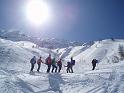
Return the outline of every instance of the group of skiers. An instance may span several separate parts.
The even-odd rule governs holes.
[[[45,63],[47,66],[47,73],[49,73],[52,65],[52,71],[51,72],[57,72],[57,68],[58,68],[58,72],[60,72],[62,67],[62,62],[61,58],[56,62],[55,56],[52,60],[51,58],[51,54],[49,54],[49,55],[46,59],[46,63]],[[54,70],[55,70],[56,71],[54,71]]]
[[[30,60],[31,66],[31,70],[29,71],[33,72],[34,67],[37,62],[38,67],[37,70],[37,72],[41,72],[38,70],[40,70],[41,64],[42,63],[47,65],[47,71],[45,72],[49,73],[51,69],[51,71],[52,73],[55,72],[60,72],[62,68],[62,59],[60,58],[57,62],[55,56],[52,60],[51,55],[50,53],[49,55],[46,59],[44,63],[41,56],[37,61],[35,56]],[[73,73],[73,66],[75,63],[75,59],[74,61],[72,57],[70,62],[67,62],[67,66],[64,67],[67,67],[66,71],[68,72],[66,73]],[[51,66],[52,67],[52,71],[51,68]]]
[[[41,64],[41,63],[45,63],[41,60],[41,56],[37,61],[35,55],[30,61],[31,65],[31,70],[29,71],[33,72],[34,67],[36,63],[36,61],[38,66],[37,71],[39,72]]]
[[[41,64],[42,63],[47,65],[47,71],[45,72],[49,73],[51,69],[51,71],[52,73],[55,72],[60,72],[62,68],[62,59],[60,58],[57,62],[55,56],[52,60],[51,55],[50,53],[49,55],[46,59],[44,63],[41,56],[37,61],[35,56],[30,60],[31,66],[31,70],[29,71],[33,72],[34,67],[37,62],[38,67],[37,70],[37,72],[41,72],[38,70],[40,70]],[[67,67],[66,72],[69,73],[73,73],[74,71],[73,72],[73,67],[75,64],[75,59],[74,61],[72,56],[71,59],[68,63],[67,61],[67,65],[63,67]],[[98,60],[94,59],[92,61],[92,68],[93,66],[92,70],[94,70],[96,66],[96,63],[98,63]],[[52,71],[51,68],[51,66],[52,67]]]

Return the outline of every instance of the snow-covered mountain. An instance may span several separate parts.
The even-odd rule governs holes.
[[[21,41],[26,40],[30,40],[30,37],[26,35],[20,31],[19,30],[15,30],[11,29],[12,30],[0,30],[0,37],[4,39],[15,41]]]
[[[95,41],[95,42],[92,46],[88,46],[87,44],[81,46],[77,46],[73,47],[73,46],[66,48],[58,48],[53,50],[39,47],[40,48],[32,48],[33,44],[35,46],[36,44],[27,41],[23,41],[15,42],[8,40],[0,39],[0,89],[1,93],[70,93],[119,93],[123,93],[124,89],[124,62],[120,57],[118,50],[120,45],[124,46],[124,40],[114,40],[114,41],[107,39],[109,40]],[[44,62],[46,57],[47,57],[50,52],[54,58],[54,56],[59,57],[63,57],[63,64],[67,64],[65,63],[70,60],[70,57],[75,57],[73,58],[77,61],[74,67],[74,73],[66,73],[66,68],[63,66],[61,73],[46,73],[46,68],[48,67],[44,64],[41,65],[40,73],[35,72],[34,74],[29,74],[30,68],[30,59],[35,55],[38,59],[41,55],[43,59]],[[92,71],[91,68],[92,70],[91,62],[93,58],[95,58],[99,60],[99,62],[96,67],[96,70]],[[36,71],[37,67],[37,65],[35,65],[35,67],[34,71]]]
[[[26,35],[28,34],[25,34],[18,30],[12,30],[14,29],[10,30],[0,30],[0,37],[4,39],[15,41],[29,41],[34,43],[41,47],[53,49],[58,48],[65,48],[71,46],[78,46],[84,44],[81,42],[74,41],[72,42],[73,41],[68,41],[63,39],[49,38],[42,38]]]
[[[61,48],[65,48],[71,46],[78,46],[83,44],[84,43],[75,41],[73,42],[62,39],[51,38],[47,38],[45,39],[41,39],[39,40],[40,42],[39,46],[40,44],[43,48],[44,47],[52,49]]]

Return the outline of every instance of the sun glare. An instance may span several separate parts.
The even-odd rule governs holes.
[[[49,20],[50,20],[50,13],[49,8],[47,4],[41,0],[33,0],[29,1],[29,3],[27,4],[27,8],[26,11],[28,20],[29,20],[33,23],[38,25],[43,23]]]

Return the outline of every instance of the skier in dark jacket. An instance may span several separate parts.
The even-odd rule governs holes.
[[[36,57],[35,56],[30,60],[31,66],[31,70],[29,71],[33,72],[34,66],[36,62]]]
[[[60,58],[58,62],[57,61],[58,68],[59,66],[58,72],[60,72],[62,67],[62,62]]]
[[[73,67],[75,64],[75,59],[74,61],[72,56],[71,58],[71,62],[70,69],[72,74],[73,72]]]
[[[96,63],[99,62],[95,59],[93,59],[92,62],[92,66],[93,66],[92,70],[94,70],[96,66]]]
[[[46,65],[48,66],[47,71],[47,73],[49,73],[51,68],[52,62],[51,58],[51,54],[49,54],[49,55],[46,59]]]
[[[70,72],[71,64],[70,62],[67,62],[67,66],[64,66],[68,68],[66,70],[67,72],[68,73],[72,73]]]
[[[54,68],[56,73],[57,71],[56,61],[54,57],[52,60],[52,71],[51,71],[53,74]]]
[[[44,62],[40,59],[43,57],[40,57],[37,61],[38,67],[37,71],[39,72],[41,66],[41,62],[42,63]]]

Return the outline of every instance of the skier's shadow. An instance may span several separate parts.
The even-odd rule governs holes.
[[[52,74],[49,74],[48,78],[49,77],[50,90],[51,89],[53,91],[59,91],[57,92],[62,93],[62,91],[60,89],[60,84],[63,84],[64,82],[60,74],[56,73]]]
[[[60,84],[64,84],[64,82],[60,74],[58,73],[53,73],[51,74],[50,72],[48,76],[49,84],[50,85],[48,89],[41,91],[35,93],[42,93],[40,92],[45,93],[49,91],[54,91],[59,93],[63,93],[62,92],[60,89]]]

